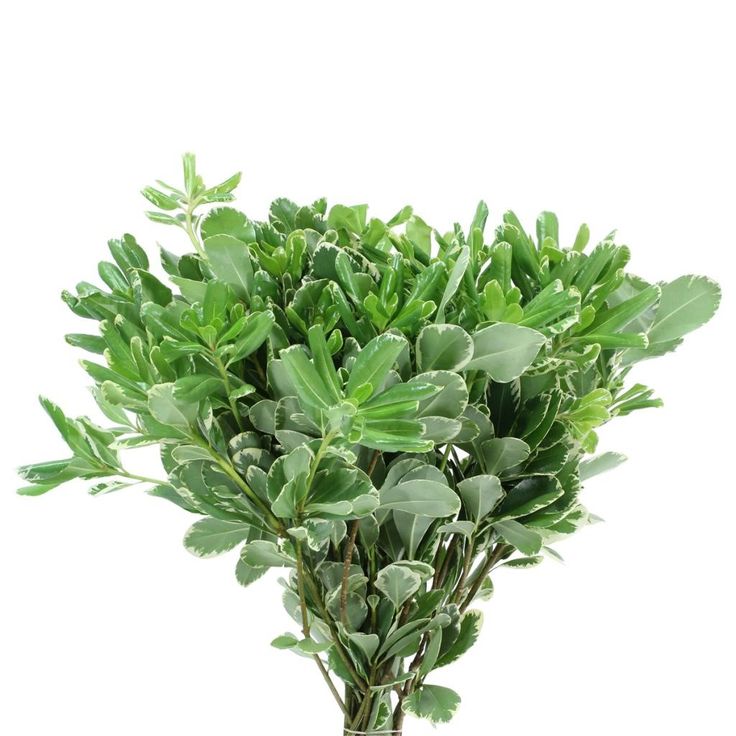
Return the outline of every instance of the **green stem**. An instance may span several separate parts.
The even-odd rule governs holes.
[[[193,214],[196,207],[200,204],[200,200],[198,198],[187,204],[187,208],[185,211],[185,230],[198,255],[204,259],[206,259],[206,254],[194,229],[193,224]]]
[[[439,470],[444,473],[448,462],[449,457],[453,447],[452,443],[447,443],[445,451],[441,463]]]
[[[307,492],[310,490],[322,459],[336,433],[331,432],[326,435],[323,438],[319,448],[312,462],[309,475],[307,481],[306,488]]]
[[[357,713],[351,724],[351,729],[356,730],[360,727],[368,711],[372,698],[372,694],[369,688],[364,696],[363,700]]]
[[[330,630],[331,635],[334,643],[335,649],[353,680],[361,691],[365,692],[367,687],[366,683],[356,671],[349,657],[346,653],[340,641],[337,629],[333,621],[322,600],[321,595],[317,586],[309,571],[305,569],[304,576],[305,581],[315,602],[319,609],[320,614]]]
[[[204,449],[206,449],[217,464],[236,484],[258,509],[262,511],[269,526],[280,536],[286,536],[286,531],[281,521],[275,516],[267,505],[250,487],[243,479],[228,460],[226,460],[219,454],[205,441],[197,437],[192,437],[193,442]]]
[[[451,560],[458,542],[459,536],[454,534],[446,546],[445,555],[440,568],[435,563],[436,573],[433,586],[436,589],[442,588],[448,573]]]
[[[297,540],[296,545],[297,577],[297,582],[302,620],[302,629],[305,639],[310,637],[310,631],[309,617],[304,586],[304,570],[302,544],[300,540]],[[328,673],[322,661],[318,655],[314,654],[312,657],[319,669],[333,696],[344,714],[349,717],[347,708]]]
[[[140,482],[146,483],[150,483],[156,485],[170,485],[169,481],[166,481],[132,473],[122,470],[118,470],[116,475]]]
[[[456,603],[460,603],[464,596],[466,584],[472,563],[473,557],[475,550],[475,545],[472,539],[468,539],[463,562],[463,566],[461,576],[457,584],[456,590],[452,600]]]
[[[211,356],[224,383],[226,392],[228,396],[228,401],[238,427],[241,432],[244,432],[244,427],[240,413],[235,400],[231,398],[231,385],[227,371],[221,359],[215,353]]]
[[[478,593],[487,575],[498,561],[513,548],[505,544],[499,543],[487,556],[486,561],[480,568],[475,576],[475,580],[460,607],[461,612],[465,611]]]
[[[341,583],[340,598],[340,617],[343,625],[348,626],[347,609],[348,591],[349,581],[353,555],[355,549],[357,536],[360,522],[358,518],[352,522],[350,534],[347,541],[343,569],[343,574]]]

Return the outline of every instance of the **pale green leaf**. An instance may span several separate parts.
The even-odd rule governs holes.
[[[546,340],[545,336],[532,329],[508,323],[497,323],[473,333],[474,351],[473,358],[466,366],[466,370],[481,370],[487,372],[494,381],[501,383],[507,383],[523,374],[533,362]]]
[[[210,265],[217,278],[230,285],[238,296],[243,299],[249,299],[253,289],[254,271],[248,248],[242,241],[228,234],[216,234],[204,239],[204,248]]]
[[[403,702],[402,707],[405,712],[416,717],[425,719],[434,724],[449,722],[455,714],[461,702],[460,695],[448,688],[431,685],[424,685],[407,697]]]
[[[247,538],[251,530],[250,525],[240,522],[210,518],[206,518],[194,523],[187,532],[184,538],[184,545],[188,551],[199,557],[210,557],[218,555],[233,549]]]
[[[378,572],[375,581],[375,588],[390,600],[393,604],[397,611],[419,588],[421,584],[421,579],[419,575],[406,567],[393,564],[392,563]]]
[[[460,497],[450,488],[445,484],[430,480],[417,479],[402,482],[381,492],[380,497],[380,508],[392,509],[434,518],[441,518],[453,515],[459,511],[461,504]]]
[[[427,325],[422,329],[417,340],[417,364],[420,371],[425,372],[437,370],[460,371],[466,366],[473,356],[473,339],[461,326],[450,324]]]

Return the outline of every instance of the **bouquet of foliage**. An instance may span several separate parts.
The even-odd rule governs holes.
[[[183,539],[187,550],[203,558],[239,548],[235,576],[248,586],[274,567],[283,568],[283,602],[298,631],[276,636],[273,645],[313,660],[344,716],[344,734],[401,733],[405,713],[438,723],[450,720],[461,699],[453,690],[436,683],[435,672],[465,654],[478,638],[483,615],[472,605],[491,597],[496,567],[528,568],[557,555],[550,545],[596,520],[580,501],[581,482],[622,462],[619,453],[596,454],[597,428],[612,418],[661,404],[648,387],[626,382],[633,364],[669,352],[714,314],[720,298],[715,282],[695,275],[653,285],[625,271],[631,253],[610,234],[591,249],[585,224],[569,247],[560,242],[556,216],[544,211],[530,236],[511,212],[487,235],[487,206],[480,203],[467,230],[435,231],[407,206],[386,222],[368,217],[365,205],[328,207],[324,198],[304,207],[282,198],[272,202],[267,221],[256,221],[228,206],[240,175],[208,188],[196,171],[194,156],[185,154],[182,189],[161,182],[142,191],[155,208],[149,219],[184,230],[194,250],[181,256],[161,248],[160,257],[169,285],[152,273],[147,255],[130,234],[108,242],[112,260],[98,264],[103,287],[84,282],[62,298],[75,314],[97,323],[98,330],[66,336],[69,343],[100,357],[82,363],[94,382],[93,397],[112,426],[102,427],[85,417],[70,419],[51,401],[41,402],[70,448],[69,458],[21,467],[25,495],[40,495],[73,478],[91,479],[94,495],[145,483],[149,492],[199,516]],[[120,451],[159,444],[165,480],[142,477],[123,468]]]

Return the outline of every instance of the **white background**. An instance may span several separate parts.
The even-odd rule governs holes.
[[[183,550],[180,539],[191,518],[173,506],[135,490],[95,499],[74,485],[37,499],[15,497],[15,465],[62,455],[65,449],[34,399],[40,390],[75,414],[94,410],[76,352],[61,337],[86,326],[65,309],[57,294],[82,279],[93,280],[107,238],[132,230],[153,254],[157,239],[181,253],[184,235],[145,221],[139,188],[157,178],[179,181],[179,154],[194,149],[206,178],[214,182],[243,168],[240,206],[259,219],[273,196],[370,204],[377,216],[388,217],[407,202],[441,230],[458,218],[466,226],[480,197],[487,199],[495,221],[512,206],[530,226],[541,209],[557,210],[567,241],[584,219],[597,237],[618,226],[621,241],[632,245],[634,270],[652,281],[691,272],[716,276],[725,290],[720,314],[673,355],[640,367],[635,378],[655,385],[667,407],[622,419],[604,432],[602,446],[629,454],[627,465],[588,484],[587,504],[607,520],[560,546],[568,563],[499,573],[482,640],[464,660],[434,677],[464,696],[459,716],[441,734],[567,735],[734,733],[733,533],[736,510],[733,476],[734,193],[734,50],[727,2],[603,3],[262,2],[128,2],[22,2],[3,12],[0,48],[3,94],[0,179],[2,211],[2,491],[0,495],[0,731],[9,736],[166,734],[234,736],[249,733],[317,735],[340,733],[337,711],[311,663],[269,648],[269,640],[289,627],[274,579],[243,590],[232,577],[233,557],[201,562]],[[418,736],[433,732],[426,724],[411,721],[406,732]]]

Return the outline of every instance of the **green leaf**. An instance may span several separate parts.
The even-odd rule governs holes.
[[[503,491],[499,479],[492,475],[479,475],[465,479],[458,484],[457,489],[461,497],[466,513],[476,524],[493,510],[503,496]]]
[[[185,153],[182,158],[185,185],[186,191],[190,199],[196,195],[197,191],[196,159],[194,153]]]
[[[425,452],[431,450],[433,446],[432,442],[423,438],[425,426],[420,421],[401,419],[384,419],[380,420],[368,419],[364,425],[362,435],[359,441],[365,447],[387,452]]]
[[[496,475],[523,462],[529,457],[530,451],[529,445],[517,438],[511,437],[489,439],[481,445],[481,454],[486,472],[491,475]]]
[[[595,318],[585,332],[606,335],[621,330],[629,325],[634,320],[644,313],[660,299],[661,289],[657,286],[649,286],[630,298],[609,309],[598,312]]]
[[[322,653],[328,650],[333,646],[331,642],[317,642],[310,638],[305,638],[298,642],[296,646],[297,650],[305,654],[312,655]]]
[[[470,249],[465,245],[461,250],[457,258],[449,275],[447,283],[437,311],[435,323],[443,323],[445,318],[445,308],[457,291],[470,261]]]
[[[394,486],[386,489],[382,489],[380,494],[381,508],[392,509],[434,518],[442,518],[453,515],[459,511],[461,504],[460,497],[445,484],[429,480],[419,479],[401,482]]]
[[[255,230],[252,224],[243,213],[228,207],[221,207],[210,211],[201,223],[201,235],[204,240],[217,235],[228,235],[244,243],[250,243],[256,241]]]
[[[293,559],[279,550],[278,546],[273,542],[265,540],[256,540],[248,543],[243,547],[241,554],[241,558],[244,562],[252,567],[260,568],[275,567],[294,567],[295,564]]]
[[[676,348],[684,336],[709,321],[715,313],[720,303],[721,291],[717,283],[705,276],[683,276],[671,282],[661,284],[661,298],[648,334],[649,345],[646,349],[629,351],[625,355],[625,362],[629,363],[660,355]]]
[[[535,555],[537,556],[516,558],[503,563],[500,567],[507,567],[519,569],[524,569],[537,566],[544,561],[544,557],[539,555]]]
[[[519,518],[530,514],[549,505],[563,495],[564,490],[558,480],[552,476],[539,475],[525,478],[508,491],[504,499],[494,511],[494,520],[500,521]]]
[[[245,587],[251,584],[265,575],[269,568],[265,566],[253,566],[247,563],[242,557],[242,549],[241,554],[238,560],[235,572],[237,581]]]
[[[174,383],[163,383],[152,387],[148,393],[148,407],[153,417],[162,424],[186,431],[195,424],[197,413],[197,404],[177,399],[174,395]]]
[[[426,222],[416,215],[412,215],[408,220],[406,226],[406,236],[422,253],[428,256],[431,250],[431,237],[432,229]]]
[[[253,290],[254,271],[248,248],[244,243],[231,235],[223,234],[217,234],[204,239],[204,248],[211,267],[217,278],[230,285],[238,296],[242,299],[248,300]]]
[[[391,418],[399,418],[405,416],[413,416],[417,414],[419,407],[419,403],[434,396],[441,391],[442,387],[434,383],[412,382],[395,384],[361,405],[358,411],[360,415],[374,419]]]
[[[612,452],[608,452],[583,460],[580,464],[580,480],[585,481],[599,474],[614,468],[626,461],[626,456],[620,453]]]
[[[66,342],[73,347],[77,347],[96,354],[101,354],[105,351],[106,343],[102,337],[77,333],[72,333],[65,336]]]
[[[227,365],[229,366],[249,356],[259,349],[271,333],[275,320],[274,315],[271,311],[267,310],[249,316],[228,357]]]
[[[462,376],[448,371],[433,371],[426,373],[421,373],[409,380],[408,384],[434,384],[441,389],[428,398],[421,401],[418,410],[418,417],[429,417],[436,416],[455,419],[461,416],[468,404],[468,388]]]
[[[455,714],[461,702],[460,695],[448,688],[431,685],[424,685],[404,699],[402,706],[403,711],[418,718],[423,718],[434,724],[449,722]]]
[[[280,358],[287,372],[289,378],[296,388],[300,402],[319,410],[325,410],[333,405],[333,398],[330,390],[301,346],[296,345],[281,351]]]
[[[237,546],[247,538],[251,530],[249,525],[241,522],[227,521],[211,518],[206,518],[194,523],[187,532],[184,538],[184,545],[186,549],[196,556],[205,558],[215,556],[228,551]]]
[[[493,523],[493,527],[496,531],[505,541],[518,549],[523,553],[527,555],[535,555],[541,550],[542,544],[542,537],[536,532],[525,527],[517,521],[510,520]]]
[[[366,205],[358,205],[350,207],[342,205],[334,205],[328,214],[327,221],[330,228],[335,229],[344,229],[352,233],[358,234],[362,232],[365,226]]]
[[[401,353],[408,345],[403,337],[389,333],[378,336],[372,340],[360,351],[350,372],[346,388],[347,396],[354,397],[362,386],[367,385],[371,386],[371,393],[365,398],[369,398],[381,388],[389,372]]]
[[[497,323],[473,333],[474,351],[473,359],[466,365],[466,370],[485,370],[493,380],[500,383],[507,383],[523,374],[530,366],[547,340],[544,335],[532,329],[508,323]]]
[[[308,332],[308,336],[310,348],[315,367],[323,379],[331,395],[333,404],[339,403],[342,397],[342,384],[335,369],[331,354],[328,348],[323,328],[321,325],[313,325]]]
[[[471,537],[475,531],[477,525],[472,521],[455,521],[440,526],[436,531],[440,534],[459,534],[466,537]]]
[[[179,400],[183,402],[198,402],[211,395],[224,390],[224,384],[222,379],[214,376],[198,375],[193,375],[180,378],[173,385],[173,396],[175,400]]]
[[[417,364],[420,372],[425,372],[437,370],[460,371],[466,366],[473,356],[473,340],[462,327],[450,324],[430,325],[422,329],[417,340]]]
[[[413,560],[418,547],[434,520],[429,517],[412,514],[396,510],[393,515],[395,525],[403,543],[405,556]]]
[[[347,632],[347,637],[362,653],[365,657],[367,662],[372,662],[380,644],[380,638],[375,634],[367,634],[359,632]]]
[[[439,668],[450,664],[458,659],[470,649],[478,640],[483,623],[483,615],[481,611],[472,609],[465,612],[462,616],[460,622],[460,633],[453,643],[441,656],[436,663],[436,667]]]
[[[299,644],[299,639],[294,634],[286,633],[275,638],[271,642],[271,646],[275,648],[285,650],[292,649]]]
[[[378,572],[375,581],[375,588],[394,603],[394,608],[398,611],[407,600],[416,593],[421,584],[420,576],[406,567],[391,564]]]
[[[656,348],[659,344],[679,338],[701,326],[713,316],[720,302],[720,288],[713,280],[701,276],[684,276],[661,286],[661,297],[654,321],[649,332],[650,345]]]

